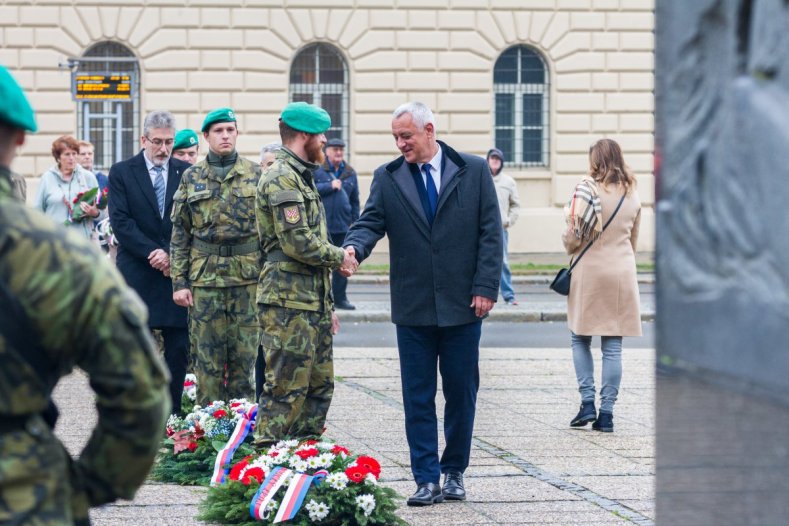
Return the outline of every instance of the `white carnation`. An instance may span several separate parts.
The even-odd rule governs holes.
[[[374,510],[376,505],[375,499],[372,494],[365,494],[356,497],[355,501],[358,507],[363,511],[365,516],[370,516]]]
[[[311,499],[305,506],[309,513],[309,517],[311,521],[320,521],[324,519],[328,515],[330,511],[330,507],[326,503],[322,502],[316,502],[315,500]]]
[[[326,477],[325,482],[329,484],[332,488],[339,491],[345,489],[348,483],[348,477],[342,472],[338,472],[330,474]]]

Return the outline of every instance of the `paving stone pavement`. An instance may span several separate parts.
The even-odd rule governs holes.
[[[570,349],[482,349],[480,362],[481,382],[471,464],[465,475],[469,501],[441,504],[426,508],[401,507],[398,514],[410,524],[419,526],[513,524],[609,525],[624,524],[654,525],[654,351],[650,349],[626,349],[623,353],[623,380],[615,412],[615,433],[607,434],[567,427],[579,404]],[[329,436],[357,452],[371,454],[380,460],[383,468],[381,481],[405,497],[415,490],[410,472],[403,420],[397,351],[389,348],[335,348],[336,389],[327,424]],[[169,525],[200,524],[194,518],[205,489],[150,482],[142,487],[133,501],[108,505],[92,512],[94,526],[127,525]],[[78,452],[86,441],[96,418],[87,381],[82,373],[75,373],[60,383],[55,395],[62,414],[56,432],[72,452]],[[439,392],[437,403],[440,416],[444,408]],[[597,350],[596,371],[599,379],[600,363]]]

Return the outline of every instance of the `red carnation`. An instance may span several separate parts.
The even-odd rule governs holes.
[[[227,415],[228,415],[226,411],[222,409],[217,409],[219,410],[214,411],[212,415],[213,417],[218,419],[219,418],[227,417]]]
[[[195,442],[190,442],[187,447],[187,448],[190,452],[194,452],[197,448],[197,443]]]
[[[262,483],[265,477],[265,473],[261,467],[253,467],[246,470],[241,481],[244,485],[249,485],[252,479],[256,479],[258,483]]]
[[[344,471],[349,480],[356,483],[362,483],[369,472],[366,468],[362,466],[355,465],[349,467]]]
[[[309,446],[318,444],[318,441],[313,439],[311,439],[304,442],[304,445],[308,445]]]
[[[317,448],[307,448],[309,449],[299,450],[294,453],[303,460],[313,457],[317,456],[319,452]]]
[[[247,456],[232,467],[229,473],[229,478],[232,480],[239,480],[240,475],[242,470],[248,465],[252,455]]]
[[[234,409],[235,408],[241,405],[241,402],[239,402],[235,401],[237,402],[232,402],[230,405],[230,407]]]
[[[194,384],[196,383],[191,380],[185,380],[184,383],[184,387],[190,387],[196,385]]]
[[[348,449],[344,447],[339,445],[335,445],[331,450],[331,453],[338,455],[341,453],[346,454],[344,455],[349,455],[349,451]]]
[[[273,450],[269,452],[269,456],[273,458],[275,458],[280,455],[279,451]]]
[[[356,465],[364,467],[378,479],[380,475],[381,469],[379,462],[375,459],[371,457],[367,456],[360,456],[355,460]]]

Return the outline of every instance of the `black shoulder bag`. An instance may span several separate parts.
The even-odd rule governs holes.
[[[574,261],[571,259],[569,268],[563,268],[559,271],[549,287],[556,292],[564,296],[568,295],[570,290],[571,276],[572,271],[586,252],[591,247],[595,240],[591,240]],[[615,217],[623,202],[625,197],[623,194],[614,212],[603,227],[602,231],[604,231]]]

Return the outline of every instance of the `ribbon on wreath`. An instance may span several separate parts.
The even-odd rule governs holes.
[[[228,473],[230,463],[235,452],[248,435],[253,428],[256,418],[258,407],[255,403],[243,414],[241,419],[238,421],[234,430],[225,446],[218,453],[215,461],[214,470],[210,482],[210,486],[216,486],[224,482]]]
[[[269,474],[259,488],[252,500],[250,507],[250,515],[257,520],[264,520],[268,518],[269,513],[267,509],[268,504],[272,501],[278,490],[284,485],[286,481],[290,480],[288,487],[272,523],[277,523],[289,520],[295,517],[302,505],[306,495],[311,485],[320,483],[329,473],[325,470],[321,470],[312,475],[307,475],[303,473],[298,473],[286,468],[276,467]],[[287,477],[292,474],[292,478]]]

